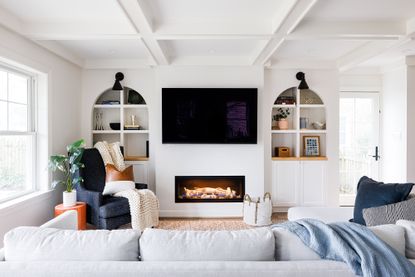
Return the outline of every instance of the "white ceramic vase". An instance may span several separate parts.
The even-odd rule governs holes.
[[[63,206],[66,207],[70,207],[76,205],[77,199],[77,197],[76,190],[72,190],[72,192],[63,191]]]

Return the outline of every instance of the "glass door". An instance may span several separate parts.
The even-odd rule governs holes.
[[[356,193],[357,183],[362,176],[367,176],[377,180],[379,177],[380,159],[379,136],[379,94],[375,92],[367,92],[363,93],[355,92],[341,92],[340,95],[339,140],[339,151],[340,191],[340,205],[354,205],[354,201]]]

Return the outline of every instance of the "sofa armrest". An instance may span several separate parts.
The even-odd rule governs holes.
[[[0,262],[4,262],[5,261],[4,248],[1,248],[0,251]]]
[[[300,219],[310,218],[319,220],[325,223],[340,222],[345,222],[354,217],[353,216],[354,207],[293,207],[288,210],[288,221],[294,221]]]
[[[78,216],[77,211],[71,210],[69,210],[52,219],[40,226],[40,227],[47,228],[68,229],[77,230],[78,228]]]
[[[101,192],[94,191],[88,190],[82,185],[81,184],[77,186],[77,200],[83,202],[87,203],[87,221],[98,227],[99,225],[99,209],[103,202],[103,196]]]
[[[135,183],[135,188],[138,189],[147,189],[148,187],[148,185],[143,183]]]

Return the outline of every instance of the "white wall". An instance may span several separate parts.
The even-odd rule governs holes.
[[[407,172],[407,181],[415,183],[415,56],[412,56],[410,60],[408,58],[407,61],[407,121],[407,164],[406,168]]]
[[[383,153],[381,153],[382,163],[382,180],[385,182],[405,182],[407,178],[407,106],[408,102],[407,95],[407,67],[403,65],[395,68],[383,73],[382,112],[382,137]]]
[[[49,130],[48,141],[49,149],[45,149],[41,154],[46,157],[53,153],[64,153],[66,145],[80,137],[80,121],[81,121],[79,104],[81,101],[81,76],[80,69],[76,66],[69,63],[30,41],[18,35],[0,27],[0,58],[12,60],[16,62],[32,68],[37,71],[47,74],[49,99],[48,104]],[[21,225],[40,225],[52,217],[54,206],[61,201],[61,193],[58,191],[46,192],[41,196],[6,207],[0,205],[0,238],[11,228]],[[47,168],[38,168],[39,172]],[[47,187],[47,184],[39,184],[43,187]],[[2,244],[2,240],[0,240],[0,248]]]
[[[306,75],[306,80],[311,90],[315,91],[322,99],[326,107],[326,121],[327,125],[326,144],[326,155],[328,159],[328,170],[327,182],[328,186],[327,195],[327,205],[332,206],[337,206],[339,198],[338,150],[339,144],[339,78],[337,70],[333,69],[321,70],[281,69],[271,69],[265,71],[265,90],[263,112],[263,120],[265,133],[264,137],[265,153],[264,159],[265,167],[265,190],[271,191],[271,136],[270,132],[272,105],[280,93],[286,89],[292,87],[297,87],[299,82],[295,77],[296,73],[302,70]]]
[[[156,163],[155,168],[157,188],[157,194],[160,201],[161,216],[241,216],[242,208],[242,203],[203,203],[199,204],[175,203],[174,194],[174,176],[179,175],[246,175],[246,193],[256,196],[264,195],[264,164],[263,123],[261,119],[263,114],[263,67],[158,67],[157,72],[157,86],[154,94],[157,104],[157,122],[152,143],[156,144]],[[243,145],[222,144],[214,145],[187,144],[183,145],[161,143],[161,91],[162,87],[249,87],[258,88],[258,143]]]

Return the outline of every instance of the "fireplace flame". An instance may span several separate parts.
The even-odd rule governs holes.
[[[188,189],[184,186],[184,197],[188,199],[232,199],[240,197],[241,196],[237,195],[235,190],[232,190],[229,186],[225,189],[219,187],[215,188],[211,187],[204,187],[200,188],[198,187],[194,187],[194,189]]]

